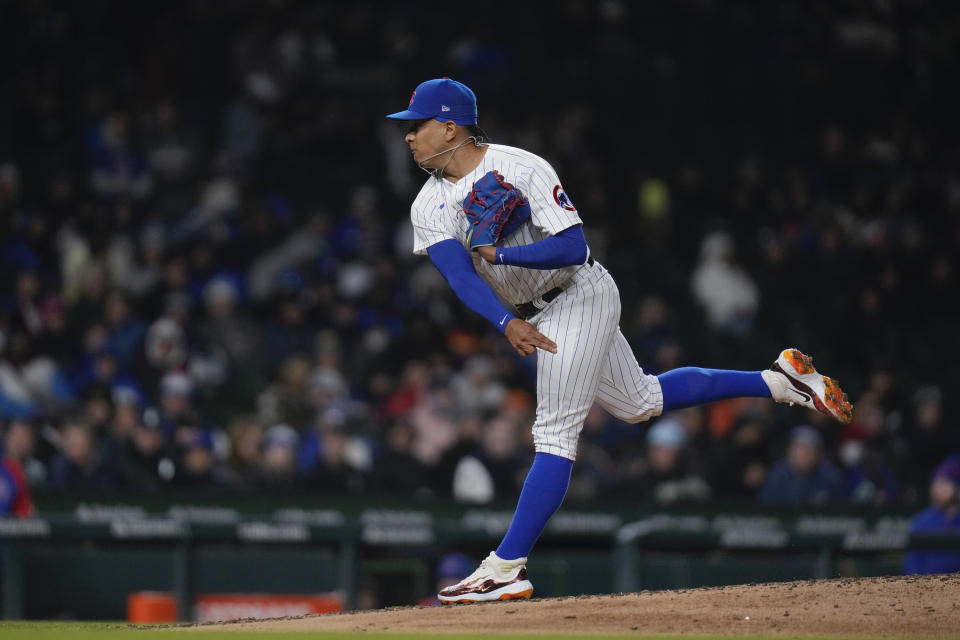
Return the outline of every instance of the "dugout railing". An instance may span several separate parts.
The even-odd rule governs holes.
[[[455,548],[479,557],[494,546],[510,522],[511,510],[457,505],[437,508],[415,505],[351,504],[348,509],[283,507],[261,513],[246,513],[233,507],[179,504],[152,510],[127,504],[76,504],[70,512],[55,512],[33,519],[0,519],[0,603],[3,619],[60,616],[79,618],[123,618],[123,595],[141,589],[168,590],[176,595],[179,619],[190,620],[192,596],[200,590],[271,591],[281,593],[338,592],[349,609],[378,573],[393,572],[404,584],[404,594],[425,594],[433,590],[429,567],[438,554]],[[621,592],[763,581],[898,573],[905,549],[960,549],[960,535],[910,535],[908,514],[885,512],[757,512],[753,510],[700,512],[694,509],[646,513],[633,510],[582,510],[563,508],[550,523],[530,564],[539,596]],[[379,604],[407,604],[401,594]]]

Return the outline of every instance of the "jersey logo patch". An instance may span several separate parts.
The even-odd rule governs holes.
[[[575,207],[559,183],[553,190],[553,196],[557,205],[568,211],[576,211]]]

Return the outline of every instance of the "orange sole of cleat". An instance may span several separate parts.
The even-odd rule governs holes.
[[[813,365],[813,359],[796,349],[791,349],[786,352],[785,358],[796,372],[801,375],[805,375],[813,373],[815,369]]]
[[[840,387],[838,382],[828,377],[824,376],[823,380],[825,388],[824,398],[827,405],[840,420],[845,423],[851,422],[853,417],[853,408],[846,395]]]
[[[497,599],[500,601],[506,601],[520,599],[529,599],[532,595],[533,591],[532,589],[513,594],[503,594]],[[463,599],[464,600],[448,601],[441,601],[442,605],[476,604],[482,601]]]

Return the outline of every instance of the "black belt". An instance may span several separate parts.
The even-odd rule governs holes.
[[[540,296],[542,303],[541,307],[536,306],[533,301],[528,302],[516,305],[516,309],[520,318],[526,320],[532,317],[541,311],[551,302],[564,291],[564,287],[554,287]],[[595,263],[594,257],[590,256],[585,264],[592,267]]]

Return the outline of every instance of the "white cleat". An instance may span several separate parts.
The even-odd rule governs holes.
[[[823,413],[843,423],[850,423],[853,417],[853,408],[846,395],[841,389],[838,382],[826,376],[819,374],[813,366],[813,359],[794,348],[783,350],[769,370],[763,371],[761,375],[769,388],[775,401],[792,405],[797,404]]]
[[[521,558],[514,560],[504,560],[498,557],[495,552],[491,552],[481,563],[478,569],[459,583],[446,587],[439,592],[438,598],[442,604],[461,604],[477,602],[531,598],[533,590],[532,583],[528,580],[525,565],[527,558]]]

